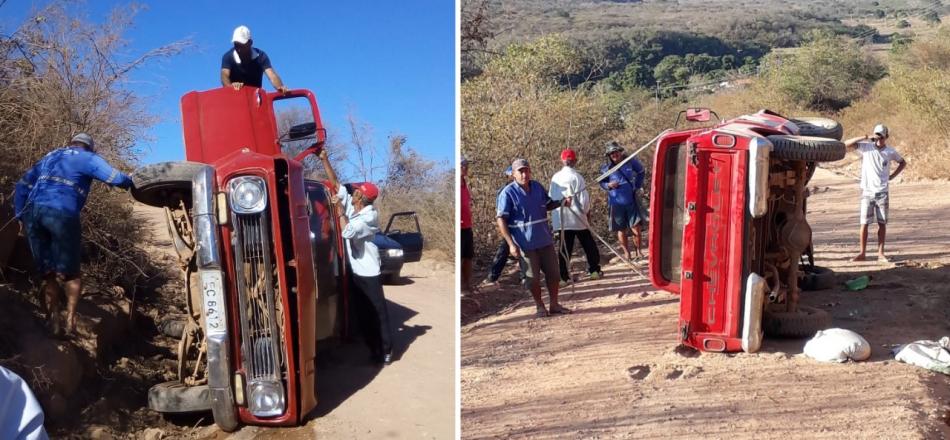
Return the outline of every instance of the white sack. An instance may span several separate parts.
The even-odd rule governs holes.
[[[926,340],[916,341],[898,348],[896,351],[896,359],[906,363],[946,374],[950,374],[950,344],[950,338],[944,337],[937,342]]]
[[[844,362],[848,360],[861,361],[868,359],[871,354],[871,348],[868,342],[860,335],[850,330],[837,328],[818,331],[816,335],[805,344],[804,351],[805,355],[822,362]]]

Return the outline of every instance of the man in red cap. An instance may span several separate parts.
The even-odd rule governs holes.
[[[388,311],[380,278],[380,260],[378,248],[373,242],[374,235],[379,231],[378,214],[373,204],[379,193],[378,187],[370,182],[353,183],[352,195],[340,183],[329,161],[327,150],[322,150],[320,155],[330,183],[339,190],[331,200],[340,219],[341,233],[346,242],[353,283],[363,294],[375,310],[378,321],[378,332],[370,331],[365,332],[373,360],[388,365],[392,362],[393,340]]]
[[[598,279],[603,276],[600,266],[600,256],[598,248],[589,229],[588,215],[590,210],[590,196],[587,190],[584,178],[574,168],[577,162],[577,156],[574,150],[567,148],[562,151],[560,156],[563,168],[552,176],[549,192],[550,199],[557,201],[568,198],[573,200],[570,207],[563,207],[552,211],[552,223],[555,234],[563,230],[562,243],[558,251],[559,259],[560,279],[565,283],[572,281],[568,265],[568,260],[573,250],[575,237],[579,240],[584,250],[588,265],[588,272],[590,279]]]

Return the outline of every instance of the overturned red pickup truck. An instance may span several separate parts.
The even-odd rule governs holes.
[[[350,290],[345,253],[337,217],[329,200],[335,189],[309,177],[304,160],[321,151],[327,138],[314,95],[305,89],[282,94],[251,87],[235,90],[230,87],[186,94],[181,101],[186,161],[161,163],[142,167],[132,174],[136,187],[133,196],[140,202],[165,209],[169,229],[184,278],[187,315],[178,350],[178,380],[153,386],[149,393],[149,408],[164,413],[211,411],[216,425],[229,432],[242,423],[260,425],[296,425],[317,406],[315,359],[319,342],[340,338],[347,329]],[[409,256],[421,253],[421,233],[399,232],[388,236],[405,242]]]
[[[787,118],[767,110],[705,127],[666,132],[658,138],[652,176],[649,243],[649,276],[655,287],[680,294],[679,336],[683,344],[705,351],[758,351],[764,332],[776,336],[806,337],[831,324],[829,315],[821,310],[798,304],[804,256],[811,253],[811,229],[806,219],[806,185],[819,162],[841,160],[845,154],[840,123],[822,118]],[[686,120],[702,122],[711,120],[709,109],[687,109]]]

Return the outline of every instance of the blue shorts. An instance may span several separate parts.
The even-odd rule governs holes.
[[[609,205],[610,229],[612,231],[623,231],[632,228],[640,223],[641,219],[638,207],[634,204],[627,205]]]
[[[30,207],[24,215],[23,220],[34,261],[34,265],[39,273],[44,276],[53,272],[68,276],[80,274],[81,236],[80,218],[59,209],[39,205]]]

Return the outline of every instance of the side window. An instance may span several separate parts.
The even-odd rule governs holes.
[[[310,201],[312,210],[309,221],[312,238],[315,272],[318,279],[318,284],[322,287],[324,283],[330,281],[335,285],[336,277],[340,275],[338,242],[338,236],[329,201],[329,193],[326,187],[318,182],[308,181],[306,185],[308,197]]]
[[[673,283],[679,283],[681,274],[682,236],[685,223],[685,205],[686,148],[684,143],[669,146],[663,165],[664,180],[661,230],[662,234],[660,258],[661,274],[667,280]]]

